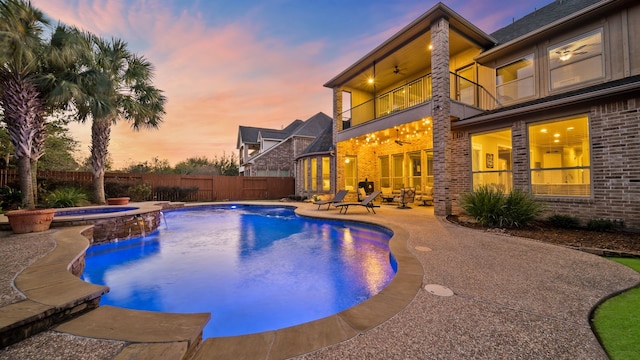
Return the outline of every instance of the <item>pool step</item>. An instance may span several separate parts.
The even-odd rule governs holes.
[[[84,337],[124,341],[132,344],[124,348],[116,359],[152,359],[156,358],[181,360],[190,358],[202,341],[202,330],[210,318],[210,313],[186,314],[162,313],[156,312],[132,310],[109,306],[103,306],[72,320],[57,326],[53,330]],[[159,353],[163,356],[155,356]]]
[[[21,272],[14,281],[14,286],[28,298],[25,300],[0,308],[0,348],[16,343],[49,328],[54,325],[72,318],[98,307],[100,297],[108,291],[108,287],[91,284],[80,280],[77,276],[82,270],[84,263],[84,253],[89,245],[89,240],[80,233],[87,227],[77,227],[57,232],[53,236],[57,244],[54,250]]]

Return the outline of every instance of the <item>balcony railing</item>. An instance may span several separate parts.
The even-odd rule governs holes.
[[[404,85],[382,94],[373,99],[368,100],[349,109],[339,115],[343,122],[343,129],[347,129],[352,126],[390,115],[396,112],[411,108],[426,103],[432,99],[432,78],[430,74],[414,80]],[[497,99],[481,85],[451,72],[450,82],[451,87],[451,99],[484,110],[492,110],[502,106]]]

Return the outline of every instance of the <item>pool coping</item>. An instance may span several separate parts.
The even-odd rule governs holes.
[[[408,232],[401,228],[388,224],[380,217],[372,217],[372,221],[333,216],[331,212],[318,212],[314,209],[300,207],[295,204],[268,202],[217,202],[196,204],[192,206],[221,205],[261,205],[294,207],[297,215],[307,217],[349,221],[385,227],[394,232],[388,244],[397,264],[397,273],[391,281],[380,293],[357,305],[333,315],[310,322],[282,329],[241,336],[210,338],[201,343],[202,330],[210,318],[210,314],[185,314],[153,313],[106,306],[101,306],[53,328],[53,330],[80,336],[123,341],[128,343],[121,354],[129,347],[143,345],[142,351],[158,349],[158,343],[173,343],[182,349],[175,352],[177,359],[193,354],[192,359],[227,358],[260,359],[282,359],[306,353],[348,340],[377,326],[390,319],[407,306],[420,290],[424,273],[420,261],[407,249]],[[46,303],[58,308],[64,303],[75,303],[78,295],[94,298],[107,292],[107,288],[85,282],[71,274],[71,269],[78,260],[83,258],[89,242],[81,233],[92,227],[88,225],[61,229],[52,235],[57,244],[54,251],[25,269],[16,277],[15,285],[28,299],[17,304],[34,304],[37,311]],[[42,274],[46,269],[47,277],[30,277],[30,274]],[[25,313],[25,318],[33,315],[30,310]],[[10,305],[0,310],[9,310]],[[59,291],[62,283],[63,293]]]

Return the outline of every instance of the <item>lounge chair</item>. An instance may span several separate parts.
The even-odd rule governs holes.
[[[401,189],[400,194],[393,200],[401,205],[397,208],[404,209],[410,209],[410,207],[406,205],[409,203],[413,203],[415,199],[415,188],[405,188]]]
[[[327,209],[328,211],[331,205],[331,204],[336,203],[343,202],[344,199],[348,193],[348,190],[339,190],[331,200],[322,200],[313,202],[314,205],[318,205],[318,211],[322,205],[327,205]]]
[[[373,205],[373,200],[382,192],[378,191],[374,191],[369,195],[361,202],[342,202],[333,204],[334,207],[340,208],[341,215],[344,208],[344,214],[346,214],[348,210],[349,206],[364,206],[367,210],[367,212],[373,212],[375,215],[376,213],[374,208],[381,206],[377,205]]]

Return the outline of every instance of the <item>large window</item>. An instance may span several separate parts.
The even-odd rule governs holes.
[[[322,186],[321,190],[326,191],[330,191],[331,189],[331,174],[330,157],[322,157]]]
[[[481,186],[494,186],[506,192],[510,192],[512,188],[512,138],[510,128],[492,132],[474,135],[471,136],[472,148],[472,179],[474,188]]]
[[[392,186],[394,190],[401,190],[404,186],[404,182],[403,178],[404,174],[403,172],[404,166],[403,168],[404,160],[404,154],[393,154],[392,157]]]
[[[434,186],[434,176],[433,167],[434,163],[433,158],[433,151],[431,150],[427,150],[425,151],[425,155],[426,167],[425,186],[432,187]]]
[[[587,116],[581,116],[557,121],[533,124],[529,125],[529,145],[532,194],[537,195],[562,196],[590,196],[590,158],[589,125]]]
[[[413,152],[408,154],[409,163],[408,161],[409,188],[410,186],[416,189],[417,192],[422,190],[421,180],[423,172],[423,168],[421,160],[421,156],[420,152]]]
[[[304,182],[304,188],[305,190],[309,190],[310,189],[309,172],[308,174],[309,166],[309,160],[308,158],[303,160],[303,167],[302,171]]]
[[[379,170],[380,177],[379,181],[380,183],[380,187],[391,187],[390,174],[390,170],[389,157],[385,155],[386,156],[380,156],[379,159],[379,164],[380,172]]]
[[[604,77],[604,67],[602,37],[602,31],[601,29],[564,43],[550,47],[548,51],[550,75],[550,85],[552,90],[557,89]]]
[[[345,156],[345,173],[344,177],[345,181],[345,189],[352,191],[357,191],[357,158],[354,156]]]
[[[312,158],[311,161],[311,190],[315,190],[314,191],[318,189],[317,184],[317,179],[318,179],[317,175],[318,165],[317,158]]]
[[[504,105],[523,99],[529,98],[534,96],[534,76],[533,55],[529,55],[519,60],[504,66],[500,67],[496,70],[496,89],[499,101]]]
[[[476,79],[475,74],[475,67],[471,65],[457,71],[456,82],[456,100],[469,105],[476,106],[476,88],[475,83]]]

